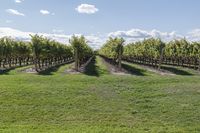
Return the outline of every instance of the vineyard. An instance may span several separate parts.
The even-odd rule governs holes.
[[[71,45],[65,45],[50,39],[42,37],[43,36],[33,35],[35,36],[30,36],[32,37],[31,42],[16,41],[10,38],[6,37],[0,39],[0,68],[3,68],[3,70],[9,69],[13,67],[29,65],[34,65],[34,68],[37,72],[45,70],[49,68],[64,64],[71,62],[75,59],[76,63],[77,61],[76,68],[77,72],[79,68],[79,67],[91,57],[93,56],[93,52],[91,48],[88,46],[86,41],[84,37],[83,36],[79,38],[80,37],[73,36],[71,41]]]
[[[96,133],[106,132],[111,133],[122,133],[165,132],[196,132],[200,131],[200,117],[199,113],[200,89],[200,75],[199,68],[200,43],[196,42],[190,42],[184,39],[176,40],[166,43],[159,39],[152,38],[137,42],[127,44],[123,38],[109,38],[99,50],[95,51],[89,46],[87,39],[83,36],[72,36],[67,45],[41,36],[33,35],[30,42],[19,41],[6,37],[0,39],[0,132],[28,132],[32,133],[43,132],[50,132],[77,133],[81,132]]]
[[[159,69],[158,70],[162,69],[162,64],[167,65],[179,66],[191,68],[200,70],[200,43],[196,42],[191,43],[185,39],[177,40],[170,41],[169,43],[165,43],[163,42],[159,39],[152,38],[137,42],[128,44],[124,46],[123,47],[123,42],[117,41],[118,40],[123,40],[119,38],[112,39],[114,38],[110,38],[102,48],[100,49],[99,54],[108,60],[109,60],[115,63],[121,64],[121,58],[125,61],[146,65],[148,65]],[[119,68],[120,70],[120,65]]]
[[[200,0],[0,0],[0,122],[0,133],[200,133],[200,14]]]
[[[109,38],[99,51],[96,53],[89,46],[84,36],[79,36],[81,37],[74,36],[69,40],[69,44],[62,44],[58,42],[38,35],[33,35],[35,36],[31,36],[31,41],[29,42],[19,41],[6,37],[0,39],[0,67],[2,71],[17,67],[28,66],[32,65],[34,70],[38,72],[44,71],[50,68],[69,63],[74,62],[74,70],[79,71],[81,66],[85,64],[91,58],[98,54],[107,62],[117,67],[118,71],[123,71],[122,65],[124,61],[137,64],[145,65],[161,71],[164,65],[187,67],[196,70],[200,70],[200,42],[190,42],[185,39],[175,40],[171,41],[167,43],[159,39],[152,38],[128,44],[125,45],[125,40],[122,38]]]

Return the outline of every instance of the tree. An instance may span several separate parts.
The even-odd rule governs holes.
[[[114,44],[115,42],[117,46],[116,49],[118,60],[118,68],[121,72],[122,66],[122,61],[123,49],[123,45],[125,41],[123,38],[115,38]]]
[[[160,71],[161,67],[163,60],[164,56],[164,52],[165,48],[164,50],[165,46],[165,42],[164,44],[160,39],[158,40],[156,41],[158,41],[159,49],[159,55],[160,55],[158,68]]]
[[[123,47],[125,40],[122,38],[112,38],[110,37],[99,51],[99,54],[105,57],[112,59],[113,61],[118,63],[118,69],[121,71],[122,66],[121,68],[123,51]]]
[[[31,38],[33,52],[34,61],[35,69],[38,73],[40,65],[38,66],[38,62],[40,64],[40,58],[42,43],[43,39],[42,36],[35,35],[33,36],[31,35],[32,40]]]
[[[129,44],[125,46],[124,58],[126,59],[134,62],[146,64],[158,67],[158,69],[160,69],[163,61],[164,53],[165,43],[163,43],[160,39],[150,38],[151,39],[146,39],[142,41],[137,42]]]
[[[47,38],[42,37],[42,36],[35,35],[30,37],[32,37],[32,45],[34,60],[35,67],[36,71],[38,71],[49,68],[50,67],[58,65],[65,63],[71,58],[72,58],[73,54],[71,47],[60,43],[53,40],[51,40]]]
[[[93,51],[87,44],[87,42],[84,36],[79,37],[77,36],[72,36],[71,40],[70,38],[70,43],[72,46],[74,51],[75,65],[75,70],[78,71],[81,65],[82,64],[92,56],[93,56]]]

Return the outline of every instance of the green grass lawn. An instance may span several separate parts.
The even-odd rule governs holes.
[[[18,68],[9,72],[5,75],[0,75],[0,132],[11,133],[33,133],[37,132],[60,133],[135,133],[139,132],[161,133],[200,133],[200,77],[196,75],[192,75],[162,76],[145,71],[134,65],[129,66],[137,68],[136,70],[144,74],[139,76],[135,75],[126,75],[122,76],[109,74],[108,70],[102,62],[101,58],[97,57],[88,67],[85,74],[64,74],[65,69],[69,68],[70,64],[58,67],[52,74],[32,74],[20,73]]]

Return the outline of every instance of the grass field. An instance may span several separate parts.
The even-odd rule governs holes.
[[[193,71],[181,68],[181,71],[174,76],[162,76],[158,74],[144,70],[135,64],[124,63],[129,69],[133,68],[133,75],[113,75],[109,73],[107,66],[103,63],[101,58],[97,57],[86,69],[85,74],[64,74],[65,69],[69,68],[71,64],[61,66],[54,70],[39,75],[35,74],[29,74],[21,72],[22,68],[14,69],[4,74],[0,75],[0,132],[11,133],[33,133],[37,132],[60,133],[132,133],[142,133],[146,132],[155,133],[200,133],[200,76]],[[183,76],[180,72],[184,72],[190,73]]]

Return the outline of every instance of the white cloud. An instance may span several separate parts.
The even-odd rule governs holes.
[[[21,3],[25,0],[15,0],[15,3]]]
[[[10,37],[17,40],[30,41],[31,39],[30,35],[34,35],[36,34],[41,35],[48,38],[55,40],[64,44],[68,44],[69,43],[69,39],[73,36],[71,35],[58,34],[54,33],[56,34],[41,33],[25,32],[18,30],[6,27],[0,27],[0,38],[5,36]],[[95,49],[99,48],[103,43],[102,41],[103,39],[97,36],[93,35],[87,35],[85,36],[88,41],[90,46]],[[82,34],[76,34],[75,35],[79,36]]]
[[[186,38],[189,40],[194,41],[200,41],[200,29],[195,29],[193,30],[188,33]]]
[[[80,5],[75,9],[80,13],[93,14],[97,12],[98,11],[100,10],[94,6],[96,5],[82,4]]]
[[[56,40],[62,43],[68,43],[68,39],[69,39],[71,35],[54,34],[41,33],[25,32],[18,30],[6,27],[1,27],[0,30],[0,37],[4,37],[7,36],[12,38],[18,40],[30,41],[31,39],[30,35],[36,35],[34,34],[43,35],[45,37]]]
[[[88,41],[88,42],[92,48],[96,50],[97,49],[98,49],[105,43],[107,38],[106,37],[106,36],[91,35],[87,35],[89,36],[86,36],[86,38]]]
[[[184,36],[177,34],[175,33],[177,32],[163,32],[156,30],[148,31],[137,29],[131,29],[133,30],[124,31],[120,31],[112,32],[108,34],[97,34],[85,35],[86,39],[87,39],[90,46],[95,49],[99,49],[106,41],[108,38],[109,37],[123,37],[126,41],[126,43],[134,42],[137,41],[142,40],[145,38],[149,38],[153,37],[160,38],[164,41],[170,41],[170,40],[183,38]],[[10,28],[2,27],[0,27],[0,38],[3,37],[8,36],[13,38],[17,40],[30,41],[31,39],[30,35],[36,35],[34,34],[42,35],[45,37],[55,40],[64,44],[68,44],[69,42],[69,40],[72,36],[72,34],[66,35],[62,33],[65,31],[58,29],[54,29],[52,34],[45,33],[41,33],[25,32],[18,30]],[[187,34],[186,38],[190,41],[200,41],[200,29],[196,29],[188,33]],[[79,36],[82,34],[76,34],[75,35]]]
[[[47,10],[40,10],[40,13],[44,15],[49,15],[51,13]]]
[[[19,12],[19,11],[12,9],[7,9],[6,12],[13,15],[21,16],[25,16],[25,14]]]
[[[51,13],[51,12],[47,10],[41,9],[40,12],[42,15],[55,15],[55,13]]]
[[[170,41],[174,39],[178,39],[183,38],[183,36],[176,34],[177,33],[173,31],[168,33],[169,32],[163,32],[156,30],[155,29],[151,31],[147,31],[138,29],[130,29],[132,30],[124,31],[120,31],[112,32],[107,35],[110,37],[122,37],[126,39],[128,41],[126,42],[131,42],[140,41],[146,38],[146,39],[149,38],[155,37],[153,38],[159,38],[163,40],[164,41]]]
[[[1,27],[0,30],[0,37],[3,37],[8,36],[18,40],[26,40],[26,41],[30,39],[29,33],[30,34],[32,33],[30,32],[24,32],[10,28],[5,27]]]

